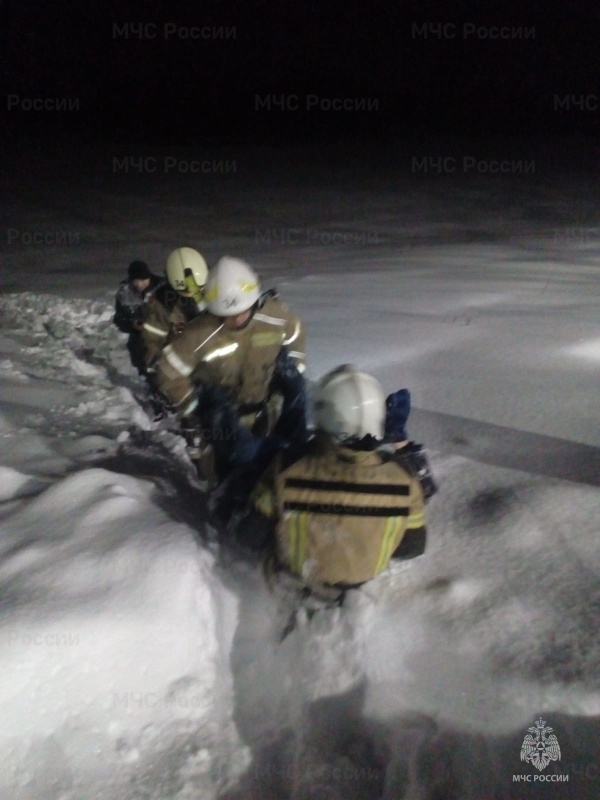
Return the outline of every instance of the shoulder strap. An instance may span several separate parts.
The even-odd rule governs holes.
[[[268,299],[273,299],[278,297],[278,293],[275,288],[271,288],[260,295],[258,302],[258,308],[262,308]]]

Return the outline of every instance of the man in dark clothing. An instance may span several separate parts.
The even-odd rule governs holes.
[[[149,299],[157,288],[165,281],[158,276],[153,274],[145,262],[137,260],[131,263],[128,268],[128,278],[122,281],[116,295],[115,302],[115,313],[113,321],[120,331],[128,334],[127,348],[132,364],[140,375],[146,376],[147,372],[145,356],[146,347],[142,333],[146,307]]]

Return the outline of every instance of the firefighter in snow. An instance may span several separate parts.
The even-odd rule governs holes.
[[[258,277],[247,263],[237,258],[225,256],[211,269],[205,288],[207,311],[187,324],[182,332],[164,348],[157,366],[158,386],[176,408],[183,427],[194,442],[189,454],[195,458],[200,474],[212,483],[222,480],[233,468],[251,463],[266,464],[275,450],[306,439],[306,390],[303,375],[305,368],[304,330],[300,319],[280,299],[275,290],[262,292]]]
[[[235,535],[243,545],[246,535],[256,540],[247,543],[252,549],[272,549],[276,567],[296,577],[307,589],[315,592],[336,590],[340,598],[348,588],[355,588],[383,572],[392,559],[410,559],[424,554],[426,542],[424,507],[427,498],[437,491],[421,447],[418,461],[410,456],[413,449],[405,431],[406,415],[410,409],[408,390],[400,390],[386,398],[380,385],[374,378],[348,364],[327,374],[319,383],[315,400],[316,435],[299,449],[283,451],[276,455],[251,494],[249,508],[235,522]]]

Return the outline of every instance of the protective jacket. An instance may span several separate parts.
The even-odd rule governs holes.
[[[242,329],[231,330],[226,327],[222,319],[209,313],[201,315],[188,324],[180,335],[164,348],[156,371],[160,389],[178,409],[181,417],[189,415],[197,406],[195,386],[219,387],[227,392],[233,407],[240,417],[258,411],[268,400],[278,357],[283,347],[300,372],[304,372],[304,331],[300,320],[271,290],[261,297],[251,319]]]
[[[255,510],[275,522],[276,552],[279,563],[312,587],[324,584],[346,587],[359,585],[382,572],[393,558],[412,558],[424,552],[426,536],[423,495],[419,482],[396,461],[393,455],[379,450],[363,451],[337,445],[320,432],[309,444],[304,455],[282,470],[283,453],[279,455],[256,487],[251,499]]]
[[[163,281],[149,297],[144,317],[143,334],[144,343],[146,348],[146,361],[148,365],[153,364],[160,355],[163,348],[178,335],[186,324],[200,314],[206,308],[204,303],[198,304],[193,298],[183,296],[172,288],[167,282]]]

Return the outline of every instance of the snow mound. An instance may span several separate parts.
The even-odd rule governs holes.
[[[48,485],[47,481],[41,480],[22,473],[15,469],[0,465],[0,502],[4,502],[36,494]]]
[[[100,469],[87,469],[60,480],[6,520],[0,551],[0,588],[6,611],[0,633],[3,674],[0,699],[3,709],[0,731],[4,752],[11,751],[10,767],[3,772],[4,797],[45,800],[44,784],[61,790],[65,798],[84,796],[119,798],[212,797],[232,780],[248,759],[232,724],[232,695],[229,650],[237,617],[237,600],[216,576],[213,557],[197,543],[189,527],[172,521],[153,504],[153,484]],[[27,485],[27,478],[12,470],[13,495]],[[139,771],[143,776],[143,786],[132,786]]]

